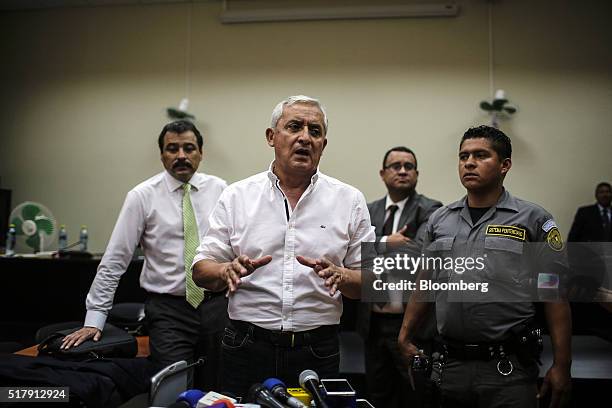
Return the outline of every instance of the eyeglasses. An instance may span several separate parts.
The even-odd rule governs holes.
[[[407,171],[415,170],[417,168],[416,167],[413,163],[409,162],[402,163],[398,162],[394,162],[384,167],[384,169],[389,169],[389,168],[396,172],[399,172],[402,168],[402,167]]]

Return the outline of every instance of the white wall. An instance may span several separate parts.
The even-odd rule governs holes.
[[[0,13],[1,82],[0,117],[4,126],[0,146],[0,187],[13,189],[13,204],[33,199],[49,206],[74,239],[81,223],[89,224],[92,250],[103,251],[126,192],[137,183],[162,169],[155,139],[166,120],[164,108],[177,105],[186,92],[186,71],[190,71],[190,107],[205,135],[205,160],[200,170],[221,176],[231,182],[265,169],[273,155],[263,139],[273,105],[288,95],[302,93],[320,98],[327,107],[330,118],[329,142],[322,161],[322,171],[360,188],[370,201],[385,194],[377,174],[383,154],[390,146],[407,145],[417,152],[420,170],[419,191],[448,203],[464,194],[455,172],[458,140],[467,127],[488,121],[477,105],[489,95],[488,62],[488,1],[464,0],[457,18],[303,22],[220,25],[220,3],[101,7]],[[494,2],[495,86],[504,89],[521,110],[502,126],[514,143],[514,165],[506,184],[517,195],[543,205],[557,217],[562,230],[567,233],[576,207],[591,202],[595,183],[611,178],[612,132],[606,120],[612,110],[612,29],[608,23],[612,8],[609,2],[503,0]],[[193,6],[191,63],[186,68],[189,10]]]

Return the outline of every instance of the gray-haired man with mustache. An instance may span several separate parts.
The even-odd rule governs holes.
[[[214,389],[217,385],[216,378],[220,339],[225,323],[227,302],[222,293],[204,292],[193,284],[189,268],[200,238],[208,228],[208,217],[226,184],[221,178],[196,172],[202,159],[203,138],[197,128],[191,122],[179,120],[168,124],[161,131],[158,140],[164,171],[139,184],[128,193],[109,242],[86,300],[87,311],[84,327],[65,337],[62,347],[69,348],[91,338],[99,341],[109,311],[112,307],[114,294],[121,277],[127,268],[137,244],[143,249],[145,260],[140,279],[141,286],[147,291],[146,310],[151,360],[160,367],[182,360],[192,361],[200,355],[207,355],[207,369],[203,379],[195,376],[196,382],[205,389]]]

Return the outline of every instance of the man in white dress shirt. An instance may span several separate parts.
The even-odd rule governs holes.
[[[322,377],[332,378],[338,375],[339,359],[338,326],[342,312],[341,293],[350,298],[359,298],[361,293],[361,241],[375,241],[364,195],[353,187],[321,173],[318,169],[319,160],[327,143],[327,120],[325,112],[318,100],[301,95],[288,98],[277,105],[272,114],[271,126],[266,131],[266,139],[269,146],[274,148],[275,158],[268,170],[233,184],[223,192],[210,218],[210,228],[202,242],[194,259],[193,278],[198,285],[214,291],[227,289],[229,298],[229,321],[224,333],[222,347],[222,389],[243,395],[253,383],[262,381],[269,377],[278,377],[290,386],[298,384],[298,374],[305,369],[313,369]]]
[[[161,367],[183,359],[190,361],[201,355],[207,355],[206,378],[200,379],[196,374],[196,381],[208,387],[215,387],[220,338],[225,326],[227,303],[222,293],[204,292],[192,283],[190,274],[186,274],[199,240],[208,228],[208,217],[226,183],[218,177],[196,172],[202,158],[203,138],[195,125],[187,121],[180,120],[167,124],[161,131],[158,140],[164,171],[139,184],[128,193],[109,242],[86,300],[87,311],[83,328],[65,337],[62,347],[69,348],[91,338],[99,340],[120,279],[130,263],[136,246],[140,244],[145,258],[139,284],[147,291],[145,310],[152,362]],[[183,228],[192,228],[194,241],[191,256],[187,257],[186,233]],[[196,290],[189,300],[185,289],[190,283]],[[186,215],[191,214],[191,225],[183,220]]]

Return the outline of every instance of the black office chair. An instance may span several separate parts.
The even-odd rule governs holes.
[[[127,331],[129,333],[137,336],[146,334],[145,319],[144,303],[129,303],[116,303],[109,313],[108,318],[108,322]]]
[[[167,406],[176,401],[178,395],[182,392],[192,387],[191,379],[193,376],[193,369],[196,367],[205,363],[205,359],[201,358],[190,364],[183,360],[173,363],[161,370],[151,377],[151,387],[149,393],[149,406]]]

